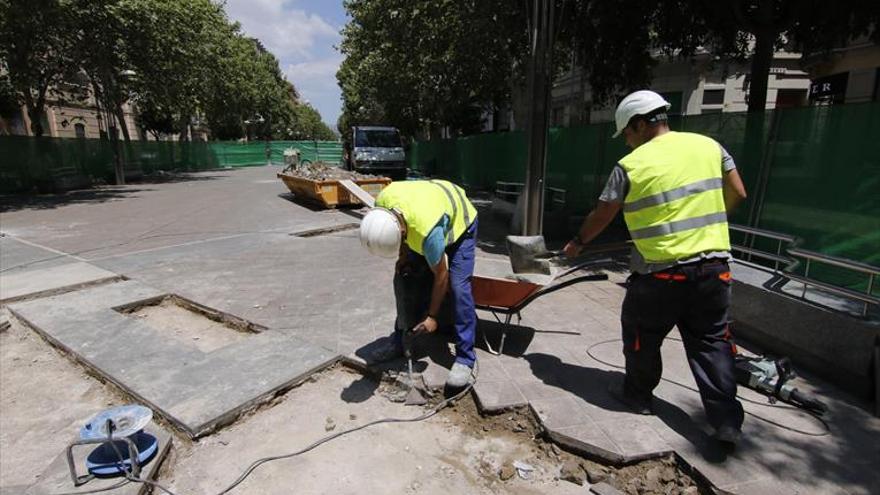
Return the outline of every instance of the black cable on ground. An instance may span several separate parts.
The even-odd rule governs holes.
[[[737,398],[744,402],[764,407],[782,409],[795,411],[806,414],[821,423],[824,431],[819,433],[800,430],[777,422],[752,412],[744,411],[744,413],[754,418],[780,428],[802,435],[816,437],[826,436],[830,434],[830,428],[828,424],[824,419],[813,413],[794,406],[786,405],[779,405],[756,401],[737,395]],[[598,362],[607,366],[619,369],[625,369],[625,367],[600,359],[592,353],[593,349],[601,345],[622,342],[622,339],[617,338],[598,342],[587,348],[586,352],[589,357]],[[661,380],[694,392],[699,394],[699,390],[686,384],[666,378],[661,378]],[[667,340],[681,342],[681,339],[667,337]]]
[[[255,461],[233,482],[216,495],[227,494],[244,481],[256,468],[265,463],[277,460],[291,458],[308,452],[326,443],[343,436],[376,425],[386,423],[407,423],[423,421],[433,416],[452,403],[458,400],[471,390],[476,382],[478,371],[478,365],[474,365],[474,381],[453,396],[445,399],[429,409],[421,415],[411,418],[384,418],[372,421],[359,426],[337,432],[320,439],[300,450],[286,454],[264,457]],[[78,495],[103,492],[120,487],[130,482],[142,483],[157,488],[170,495],[178,495],[157,482],[133,476],[130,470],[125,468],[124,457],[112,440],[111,445],[120,460],[120,464],[126,479],[114,486],[88,491],[69,492],[54,495]]]

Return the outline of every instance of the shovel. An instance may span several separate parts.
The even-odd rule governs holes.
[[[512,270],[514,274],[535,273],[547,275],[551,274],[550,265],[550,259],[565,255],[562,250],[548,250],[543,236],[510,236],[506,238]],[[626,241],[585,247],[581,254],[605,252],[626,249],[631,245],[631,241]]]

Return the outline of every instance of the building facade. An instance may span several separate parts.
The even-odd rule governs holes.
[[[859,103],[880,100],[880,46],[865,38],[851,41],[847,46],[830,51],[831,53],[811,55],[804,58],[803,64],[813,77],[809,97],[810,103],[819,105],[826,104]]]
[[[749,93],[749,64],[728,63],[714,58],[707,53],[702,53],[688,60],[661,61],[654,69],[651,89],[663,95],[673,105],[669,112],[674,115],[688,115],[724,112],[743,112],[747,110]],[[574,67],[555,81],[552,90],[550,116],[551,126],[573,126],[613,120],[615,106],[593,103],[590,87],[580,67]],[[800,67],[801,56],[797,53],[777,52],[774,56],[768,80],[767,109],[801,106],[809,103],[810,74]]]

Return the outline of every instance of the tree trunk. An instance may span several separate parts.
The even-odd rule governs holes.
[[[189,128],[188,126],[190,118],[187,116],[181,118],[179,122],[179,128],[181,129],[179,137],[179,141],[183,142],[188,140],[188,132]]]
[[[776,29],[765,27],[754,33],[755,37],[755,49],[751,65],[748,102],[748,112],[763,112],[766,108],[769,73],[774,54],[774,45],[777,34]]]
[[[34,100],[32,96],[28,90],[25,94],[25,102],[30,122],[31,131],[35,137],[42,137],[44,130],[42,124],[42,118],[43,110],[42,105],[38,105]]]
[[[114,114],[118,123],[120,129],[126,143],[130,143],[130,136],[129,132],[125,118],[124,112],[122,108],[122,104],[116,104],[114,107]]]

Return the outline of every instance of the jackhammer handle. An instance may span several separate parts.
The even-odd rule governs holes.
[[[791,399],[796,402],[802,404],[806,408],[811,410],[821,415],[827,411],[827,406],[822,402],[817,399],[814,399],[802,393],[799,390],[795,389],[791,392]]]

